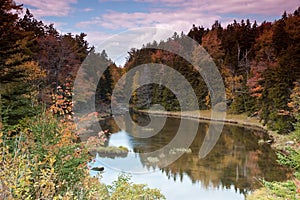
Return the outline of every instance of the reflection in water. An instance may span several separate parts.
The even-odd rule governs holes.
[[[238,126],[228,125],[224,126],[221,136],[211,152],[204,159],[198,154],[210,124],[193,120],[187,120],[186,123],[193,127],[197,122],[198,128],[198,132],[193,142],[187,151],[178,159],[166,167],[160,167],[159,162],[155,159],[163,159],[169,156],[172,156],[169,150],[162,154],[157,158],[150,158],[138,152],[152,152],[166,146],[175,136],[180,123],[180,119],[168,118],[164,127],[158,134],[149,138],[138,138],[133,136],[136,134],[134,126],[123,126],[130,128],[125,131],[120,129],[115,125],[114,120],[108,120],[100,122],[103,129],[108,129],[113,133],[110,137],[106,145],[115,146],[125,146],[131,150],[126,158],[109,159],[107,158],[97,158],[100,163],[108,168],[104,174],[104,181],[113,180],[112,176],[116,176],[120,173],[110,169],[130,171],[133,173],[133,182],[147,183],[152,187],[160,188],[165,195],[170,199],[181,199],[187,196],[196,199],[244,199],[244,195],[259,187],[260,187],[259,178],[276,181],[282,180],[286,178],[287,171],[278,165],[276,161],[276,156],[268,144],[259,144],[258,140],[262,139],[267,140],[267,136],[262,130],[252,130]],[[139,124],[145,124],[149,118],[140,116],[134,120]],[[134,172],[144,172],[149,172],[138,175]],[[180,140],[185,141],[184,136],[181,136]],[[188,126],[185,134],[189,134]],[[216,197],[220,194],[220,198]]]

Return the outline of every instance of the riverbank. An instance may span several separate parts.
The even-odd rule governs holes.
[[[184,112],[176,111],[166,111],[146,110],[139,110],[138,112],[146,113],[150,113],[152,115],[160,116],[164,116],[177,117],[177,118],[181,117],[187,119],[195,119],[208,121],[223,122],[230,124],[235,124],[248,127],[266,129],[266,127],[261,124],[257,118],[253,117],[249,117],[245,114],[226,114],[226,118],[224,119],[220,119],[212,118],[211,115],[211,111],[209,110],[189,111],[182,111]]]
[[[179,118],[192,119],[210,121],[214,121],[218,122],[221,121],[227,124],[237,125],[256,129],[260,129],[265,130],[272,139],[271,147],[278,152],[282,152],[286,153],[286,155],[278,153],[278,162],[289,167],[295,171],[295,175],[288,180],[284,182],[267,182],[263,180],[260,180],[263,187],[259,189],[254,191],[251,195],[247,196],[247,200],[254,200],[277,199],[295,199],[299,198],[300,188],[299,176],[300,160],[300,156],[300,143],[298,135],[294,132],[288,135],[281,135],[274,131],[269,130],[267,127],[262,125],[257,117],[249,117],[245,114],[227,114],[224,120],[211,118],[211,110],[190,111],[178,112],[162,111],[144,110],[137,112],[147,113],[158,116],[167,116]]]
[[[250,128],[255,129],[260,129],[266,131],[273,139],[273,143],[270,145],[276,150],[280,150],[287,146],[285,145],[290,142],[292,138],[286,135],[281,135],[276,132],[269,129],[261,123],[258,117],[250,117],[246,115],[248,114],[226,114],[226,115],[225,119],[215,119],[211,117],[211,112],[210,110],[188,111],[182,111],[184,112],[176,111],[168,111],[146,110],[139,110],[138,112],[144,113],[148,113],[152,115],[159,116],[166,116],[178,118],[191,119],[201,120],[205,121],[224,122],[225,124],[229,124],[241,126]]]

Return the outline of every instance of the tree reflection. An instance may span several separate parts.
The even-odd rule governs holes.
[[[180,123],[180,119],[168,118],[164,127],[159,133],[152,137],[148,138],[138,138],[134,137],[135,133],[134,125],[131,125],[126,131],[132,136],[130,139],[134,151],[139,157],[142,164],[148,169],[155,169],[159,168],[168,178],[177,181],[181,181],[186,174],[193,183],[200,183],[203,188],[217,188],[228,189],[233,186],[236,190],[243,194],[260,187],[259,178],[271,181],[280,181],[286,178],[288,171],[279,165],[276,161],[276,154],[268,144],[259,144],[258,140],[268,140],[268,135],[261,130],[251,130],[243,127],[232,125],[226,125],[217,143],[209,154],[203,160],[199,156],[199,152],[205,136],[208,133],[209,123],[200,122],[195,120],[189,120],[187,124],[199,123],[198,133],[190,147],[191,151],[183,154],[180,158],[166,167],[161,167],[159,162],[155,162],[155,157],[153,162],[141,152],[151,152],[166,146],[172,139],[177,130]],[[149,118],[135,117],[141,123],[145,123]],[[113,120],[109,120],[109,124],[113,130],[117,130]],[[185,134],[189,134],[188,126]],[[180,139],[185,140],[184,135]],[[173,156],[171,155],[162,155],[165,156]]]

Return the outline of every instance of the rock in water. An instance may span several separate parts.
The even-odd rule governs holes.
[[[95,167],[91,168],[91,170],[96,171],[104,171],[104,167]]]

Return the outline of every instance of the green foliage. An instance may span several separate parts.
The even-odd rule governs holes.
[[[294,200],[298,199],[297,188],[294,182],[293,181],[281,182],[272,182],[262,181],[264,185],[269,191],[269,192],[273,194],[273,198],[271,199],[283,199],[281,200],[287,199]]]
[[[159,190],[155,189],[151,189],[147,187],[143,184],[134,184],[130,181],[130,177],[129,175],[121,174],[118,178],[118,180],[114,181],[112,184],[107,186],[109,190],[110,195],[109,199],[114,200],[125,200],[129,199],[134,200],[151,200],[162,199],[166,199],[160,192]]]
[[[255,103],[253,98],[247,93],[239,93],[241,94],[236,94],[230,107],[230,112],[235,114],[248,113],[253,113],[255,110]]]
[[[292,147],[286,147],[285,149],[285,153],[277,153],[277,161],[281,164],[295,170],[293,180],[288,180],[284,182],[270,182],[263,180],[262,182],[264,186],[267,190],[267,194],[263,194],[263,199],[283,199],[281,200],[289,199],[294,200],[299,199],[300,195],[300,180],[299,182],[300,176],[300,151]],[[298,134],[299,130],[297,127],[296,130],[291,134]],[[260,194],[255,194],[258,195]]]
[[[263,198],[270,199],[280,199],[284,200],[287,199],[294,200],[299,199],[300,195],[300,180],[299,182],[300,174],[300,154],[299,150],[296,150],[290,147],[288,147],[287,149],[286,147],[287,154],[277,153],[278,160],[277,161],[281,164],[289,167],[295,170],[294,177],[296,178],[293,180],[288,180],[284,182],[270,182],[263,180],[262,181],[263,185],[267,190],[267,194],[269,195],[264,194]],[[271,195],[271,198],[267,198],[267,196],[270,197]]]
[[[295,150],[295,149],[289,147],[285,150],[290,154],[286,155],[281,153],[277,153],[278,158],[278,162],[283,165],[290,167],[300,172],[300,152]]]

